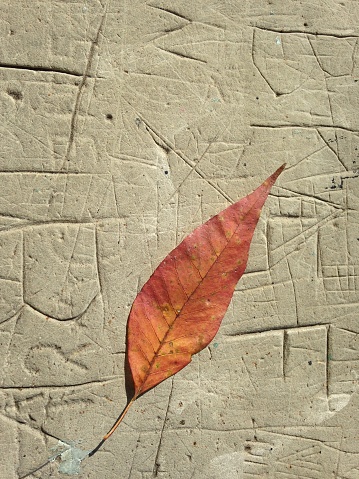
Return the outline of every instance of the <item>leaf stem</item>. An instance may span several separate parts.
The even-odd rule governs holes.
[[[88,455],[88,457],[90,457],[94,455],[100,448],[104,443],[114,432],[122,421],[124,417],[128,411],[130,407],[137,397],[136,394],[128,403],[125,408],[112,427],[99,443]]]

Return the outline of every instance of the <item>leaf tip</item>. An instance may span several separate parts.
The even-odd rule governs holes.
[[[276,178],[275,179],[278,177],[285,168],[287,164],[288,163],[283,163],[273,174],[272,176]]]
[[[271,176],[264,181],[263,185],[268,188],[268,187],[271,188],[274,184],[279,176],[285,168],[286,167],[286,163],[283,163]]]

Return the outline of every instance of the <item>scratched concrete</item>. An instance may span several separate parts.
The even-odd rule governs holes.
[[[0,378],[0,459],[1,479],[23,477],[52,456],[59,440],[75,442],[80,449],[92,449],[110,427],[126,403],[123,366],[126,319],[133,299],[161,259],[193,228],[249,192],[285,161],[288,165],[267,201],[254,239],[247,271],[239,284],[217,337],[188,367],[138,400],[121,426],[94,457],[82,462],[79,478],[180,479],[296,479],[359,479],[358,405],[359,349],[359,235],[358,231],[359,187],[359,6],[357,1],[241,1],[85,0],[17,2],[0,2],[0,176],[0,285]],[[64,478],[59,458],[28,478]]]

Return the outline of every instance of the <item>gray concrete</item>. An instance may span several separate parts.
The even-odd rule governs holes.
[[[125,327],[132,300],[163,257],[193,228],[252,190],[284,162],[288,163],[266,204],[252,244],[249,263],[215,340],[187,368],[138,399],[119,428],[95,456],[79,463],[79,478],[178,479],[359,479],[358,405],[359,349],[358,290],[359,256],[358,208],[359,204],[359,7],[356,1],[245,1],[110,1],[0,0],[0,182],[0,348],[0,407],[0,479],[20,478],[54,455],[64,440],[72,443],[67,454],[92,449],[111,426],[125,404],[124,369]],[[30,477],[63,478],[75,471],[75,461],[64,454]]]

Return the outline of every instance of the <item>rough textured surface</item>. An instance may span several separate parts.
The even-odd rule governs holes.
[[[322,478],[355,479],[359,477],[358,405],[359,351],[358,289],[359,263],[358,217],[359,199],[359,7],[356,1],[226,1],[56,1],[0,1],[0,176],[0,348],[0,444],[0,468],[5,479],[21,477],[54,455],[54,447],[69,442],[76,457],[95,446],[126,404],[123,367],[126,319],[134,297],[159,262],[193,228],[249,192],[285,161],[288,165],[268,199],[253,241],[247,271],[236,289],[233,302],[213,343],[194,358],[191,365],[138,400],[116,433],[95,456],[82,462],[79,478],[180,479]],[[59,458],[31,477],[65,478]]]

